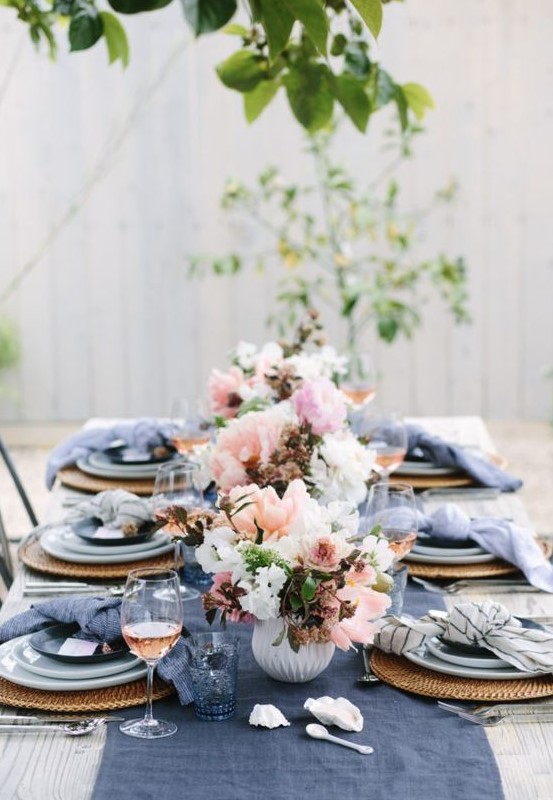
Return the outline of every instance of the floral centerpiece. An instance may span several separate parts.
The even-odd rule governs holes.
[[[205,482],[212,477],[220,491],[227,492],[234,487],[253,483],[260,487],[272,486],[281,498],[292,481],[299,479],[304,481],[311,495],[324,504],[340,499],[357,506],[364,501],[372,471],[373,453],[356,440],[349,429],[345,396],[334,383],[345,370],[347,359],[338,355],[334,349],[316,339],[317,350],[305,352],[305,343],[319,328],[315,319],[301,326],[292,345],[281,345],[271,341],[259,350],[252,345],[241,343],[233,353],[233,365],[228,372],[212,371],[209,384],[214,413],[218,415],[220,424],[215,443],[196,457],[202,462]]]
[[[219,498],[219,511],[200,510],[187,514],[181,507],[165,511],[181,529],[185,542],[196,546],[196,558],[204,570],[214,575],[213,586],[202,598],[207,618],[211,623],[219,614],[222,621],[256,622],[253,641],[255,658],[265,668],[265,656],[271,661],[274,676],[285,680],[275,666],[275,658],[296,664],[292,657],[304,651],[324,652],[329,662],[335,645],[346,651],[356,643],[371,643],[376,628],[375,621],[382,616],[389,604],[389,579],[384,573],[394,558],[387,541],[373,534],[358,538],[358,514],[347,504],[335,501],[324,507],[311,497],[303,480],[293,480],[281,498],[272,487],[261,488],[256,485],[238,486]],[[263,647],[258,643],[264,630]]]

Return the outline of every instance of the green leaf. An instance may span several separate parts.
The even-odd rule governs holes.
[[[355,7],[375,39],[378,37],[382,26],[382,7],[381,0],[351,0],[352,5]]]
[[[249,124],[256,120],[265,108],[273,99],[280,85],[278,81],[262,80],[253,91],[244,94],[245,115]]]
[[[283,79],[285,85],[290,105],[294,114],[300,123],[311,133],[320,129],[328,123],[332,116],[334,98],[330,84],[330,73],[325,64],[306,62],[296,62]]]
[[[397,108],[400,120],[401,127],[404,132],[407,128],[409,122],[408,117],[408,104],[402,89],[400,85],[395,85],[394,90],[394,98]]]
[[[396,320],[392,318],[386,318],[378,320],[378,330],[380,338],[389,343],[393,341],[397,334],[399,329],[399,326]]]
[[[228,87],[241,92],[249,92],[253,90],[265,76],[267,72],[263,68],[264,61],[262,57],[248,50],[239,50],[223,62],[217,66],[216,70],[222,82]]]
[[[302,585],[301,592],[302,597],[306,602],[310,602],[314,597],[319,584],[312,576],[308,575]]]
[[[370,105],[369,100],[364,90],[357,79],[352,75],[348,73],[344,73],[335,77],[333,84],[335,97],[341,105],[356,127],[362,132],[366,130],[370,113]]]
[[[233,35],[243,37],[247,37],[250,35],[250,31],[245,27],[236,23],[231,23],[223,28],[222,33],[229,35]]]
[[[419,120],[423,118],[427,110],[435,107],[433,99],[429,92],[422,86],[416,83],[408,83],[401,87],[403,94],[408,105]]]
[[[275,0],[260,0],[260,5],[262,12],[263,24],[268,40],[270,56],[273,59],[282,51],[288,42],[294,21],[294,17],[282,3],[276,3]]]
[[[360,79],[368,78],[371,68],[371,63],[367,53],[367,46],[365,42],[357,42],[353,41],[348,43],[344,50],[344,68],[356,77]]]
[[[119,59],[122,61],[123,66],[128,66],[129,60],[129,46],[127,37],[124,29],[117,17],[109,12],[102,11],[99,15],[102,22],[104,35],[106,42],[110,64]]]
[[[168,5],[173,0],[108,0],[109,5],[118,13],[128,14],[132,14],[150,11],[155,11]]]
[[[384,69],[379,69],[377,77],[377,104],[379,108],[385,105],[394,98],[396,85],[389,74]]]
[[[78,8],[77,12],[72,16],[69,31],[70,51],[77,51],[84,50],[93,46],[99,39],[102,35],[103,31],[102,21],[96,8],[92,5],[87,3],[82,3]]]
[[[185,18],[189,24],[196,36],[215,31],[223,27],[232,17],[237,9],[237,5],[236,0],[181,0]]]
[[[288,10],[293,17],[301,22],[310,38],[322,55],[326,55],[326,47],[328,31],[328,18],[319,0],[282,0],[282,4],[286,6]],[[272,0],[276,6],[275,0]]]

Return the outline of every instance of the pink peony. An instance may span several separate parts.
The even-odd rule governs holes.
[[[362,586],[349,584],[337,592],[337,596],[342,600],[348,601],[356,607],[355,613],[352,617],[344,619],[332,628],[330,639],[342,650],[347,650],[351,647],[353,642],[366,643],[372,642],[377,627],[370,620],[375,620],[383,616],[391,601],[387,595]]]
[[[272,487],[261,489],[254,485],[235,487],[230,493],[230,498],[236,504],[239,498],[246,494],[249,496],[242,501],[250,503],[241,511],[232,517],[233,523],[240,532],[257,536],[257,526],[264,531],[264,542],[274,540],[288,534],[290,526],[298,515],[304,503],[309,497],[304,483],[300,480],[293,480],[281,499]]]
[[[222,492],[226,492],[238,485],[246,485],[248,481],[246,469],[267,461],[275,449],[283,428],[287,421],[279,408],[276,406],[265,411],[247,414],[233,421],[221,431],[213,451],[211,466],[214,479]]]
[[[211,403],[213,412],[223,416],[228,419],[233,418],[237,413],[241,403],[233,403],[233,395],[237,398],[240,389],[245,382],[243,372],[238,367],[234,366],[226,373],[216,369],[212,370],[208,380],[208,386],[211,399]]]
[[[291,398],[296,412],[301,423],[309,424],[315,435],[322,435],[340,430],[346,418],[347,412],[342,394],[328,378],[321,377],[310,381],[305,381],[302,387],[293,394]]]

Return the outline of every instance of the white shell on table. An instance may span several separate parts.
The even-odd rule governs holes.
[[[256,704],[253,709],[248,720],[250,725],[271,728],[275,728],[281,726],[289,726],[290,722],[286,719],[280,710],[273,705],[269,704],[264,705]]]
[[[337,726],[344,730],[359,732],[363,729],[363,717],[359,709],[348,700],[342,697],[334,698],[328,696],[324,696],[319,698],[308,698],[304,704],[304,708],[324,724]]]

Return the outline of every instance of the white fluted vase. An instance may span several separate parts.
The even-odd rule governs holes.
[[[329,664],[334,654],[335,646],[333,642],[303,644],[297,653],[290,647],[286,635],[280,644],[275,646],[273,643],[282,631],[284,623],[282,618],[255,621],[252,639],[252,651],[257,664],[271,677],[276,680],[289,683],[301,683],[310,681],[323,672]]]

